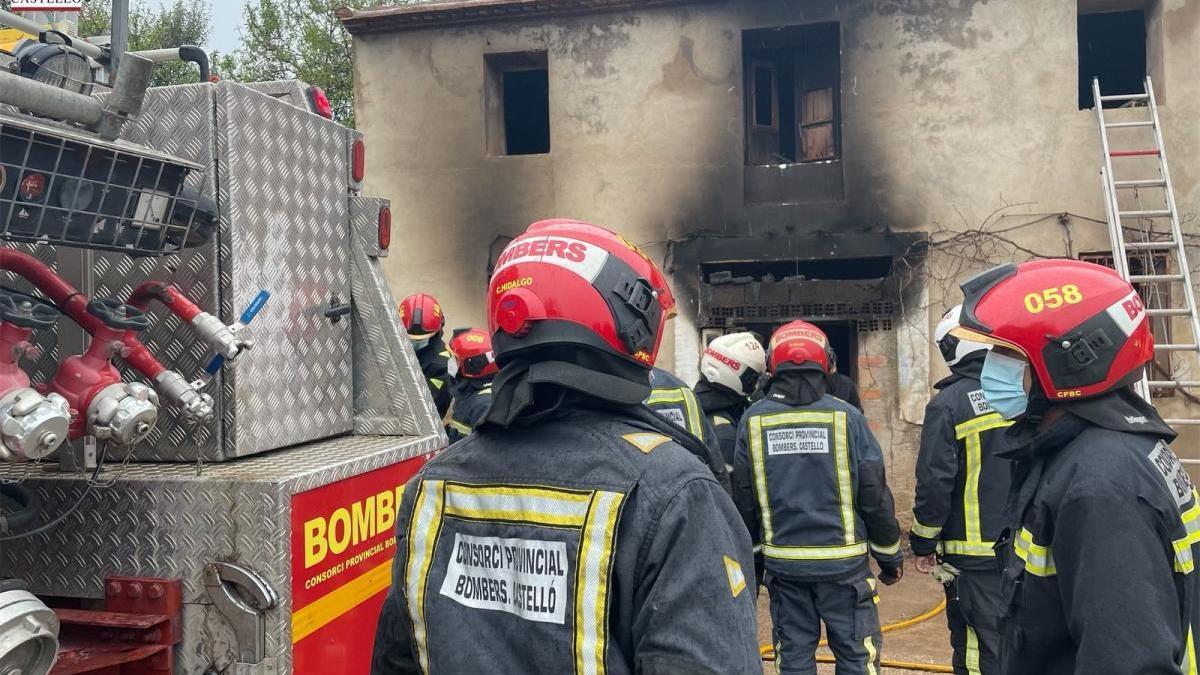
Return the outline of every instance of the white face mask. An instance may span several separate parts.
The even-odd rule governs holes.
[[[447,371],[448,375],[452,378],[456,378],[459,371],[458,363],[456,358],[452,357],[447,360]]]
[[[418,339],[413,338],[409,337],[415,350],[419,352],[422,350],[431,342],[429,337]]]

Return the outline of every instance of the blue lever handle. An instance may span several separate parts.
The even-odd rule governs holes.
[[[253,299],[243,312],[238,323],[242,326],[248,325],[260,312],[270,298],[270,292],[263,288]],[[226,357],[222,354],[218,354],[211,359],[204,372],[210,377],[215,375],[221,368],[224,364]]]

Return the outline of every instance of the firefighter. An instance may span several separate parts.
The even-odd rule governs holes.
[[[451,356],[448,362],[448,373],[452,379],[451,389],[453,397],[453,406],[446,428],[450,443],[455,442],[471,434],[475,427],[485,416],[490,405],[493,379],[498,371],[488,331],[476,328],[455,330],[449,345]]]
[[[508,245],[499,258],[488,288],[488,320],[500,372],[493,383],[493,406],[474,434],[429,461],[404,489],[398,512],[394,577],[378,626],[372,669],[374,674],[475,673],[760,674],[754,598],[743,571],[750,565],[750,541],[734,507],[709,470],[697,458],[706,452],[695,438],[641,405],[649,393],[648,373],[675,303],[664,276],[639,250],[608,230],[572,220],[536,222]]]
[[[833,347],[829,345],[827,360],[830,365],[829,380],[829,393],[833,396],[851,404],[861,412],[864,412],[857,386],[854,380],[838,371],[837,366],[837,356]]]
[[[700,362],[700,379],[693,389],[696,400],[709,423],[728,470],[732,471],[733,453],[741,417],[750,404],[749,397],[755,390],[766,369],[766,357],[762,345],[753,333],[741,332],[719,336],[707,346]]]
[[[662,368],[653,367],[649,375],[651,391],[644,404],[665,419],[675,424],[699,440],[706,449],[706,462],[719,482],[728,492],[732,489],[728,470],[722,455],[716,433],[710,421],[706,416],[693,391],[681,380]]]
[[[961,304],[946,312],[937,326],[933,337],[952,374],[934,385],[938,392],[926,407],[916,474],[915,502],[910,540],[918,572],[932,574],[944,584],[947,601],[946,615],[951,635],[954,671],[960,675],[996,675],[999,640],[996,618],[999,610],[1000,576],[992,547],[1004,526],[1004,504],[1010,486],[1011,462],[996,456],[1006,448],[1005,429],[1012,424],[991,408],[981,392],[980,372],[991,344],[954,336],[950,331],[959,325]]]
[[[1143,302],[1130,284],[1109,268],[1072,260],[1043,260],[994,268],[963,284],[964,300],[960,327],[951,330],[959,337],[992,344],[981,369],[982,392],[994,410],[1017,423],[1008,432],[1018,441],[1004,454],[1016,460],[1007,510],[1011,532],[997,543],[1004,564],[1001,605],[1001,673],[1015,674],[1195,673],[1200,581],[1194,566],[1200,534],[1200,504],[1187,473],[1168,444],[1176,435],[1151,406],[1132,391],[1155,352]]]
[[[815,656],[823,621],[840,675],[879,673],[881,633],[876,606],[877,596],[868,556],[874,556],[880,567],[879,581],[896,584],[903,572],[899,527],[895,518],[893,498],[886,481],[881,450],[860,411],[827,393],[829,367],[826,336],[814,325],[795,320],[778,329],[768,345],[768,366],[772,376],[765,398],[748,408],[740,425],[734,463],[738,485],[734,496],[753,538],[761,540],[766,566],[777,666],[780,673],[815,675]]]
[[[432,296],[424,293],[415,293],[404,298],[398,308],[398,313],[415,350],[440,418],[444,417],[451,403],[450,379],[446,369],[450,356],[442,337],[445,320],[440,303]]]

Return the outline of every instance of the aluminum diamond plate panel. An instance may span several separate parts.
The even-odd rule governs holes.
[[[289,502],[294,494],[431,452],[442,445],[442,438],[429,434],[410,438],[356,436],[314,443],[287,450],[225,463],[207,465],[199,476],[193,464],[131,464],[105,472],[110,484],[89,487],[85,476],[39,472],[31,477],[30,465],[0,464],[0,479],[22,480],[42,497],[46,519],[58,517],[83,495],[84,501],[49,532],[6,542],[0,548],[0,566],[5,575],[26,579],[35,593],[73,597],[100,597],[102,575],[115,572],[144,576],[177,577],[183,579],[186,627],[179,672],[191,675],[223,671],[237,652],[227,624],[211,607],[201,576],[204,565],[213,561],[234,561],[259,573],[280,595],[280,605],[267,613],[267,656],[276,659],[281,673],[290,672],[290,597]]]
[[[352,279],[355,308],[353,320],[354,398],[354,418],[355,434],[445,434],[440,418],[426,386],[414,351],[395,310],[396,303],[389,289],[379,260],[368,253],[369,248],[377,250],[377,229],[371,216],[387,203],[384,199],[352,197],[352,211],[354,228],[353,275]]]
[[[217,145],[220,164],[236,168],[220,173],[219,196],[223,217],[233,224],[228,241],[230,255],[222,255],[221,274],[226,316],[235,316],[261,288],[274,294],[255,323],[256,344],[251,356],[226,375],[225,455],[241,456],[353,430],[350,319],[333,322],[323,314],[332,305],[350,303],[347,130],[335,123],[234,83],[217,84]]]

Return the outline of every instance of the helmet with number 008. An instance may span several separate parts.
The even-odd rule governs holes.
[[[419,339],[430,337],[441,332],[444,326],[444,318],[441,306],[433,296],[423,293],[415,293],[404,298],[399,305],[398,312],[402,322],[410,338]]]
[[[785,324],[772,335],[768,348],[770,373],[776,373],[782,365],[789,363],[798,365],[813,364],[827,374],[830,370],[830,364],[828,352],[828,340],[825,334],[815,325],[799,320]]]
[[[456,372],[451,375],[471,379],[481,379],[493,376],[499,371],[492,348],[492,342],[487,332],[477,328],[457,329],[447,346],[453,357]]]
[[[1143,301],[1133,287],[1110,268],[1075,260],[1055,259],[998,266],[962,284],[965,298],[959,326],[951,331],[961,337],[1020,352],[1029,363],[1047,399],[1054,401],[1067,401],[1093,397],[1135,383],[1142,375],[1145,364],[1153,358],[1154,346]]]
[[[584,347],[616,355],[649,369],[657,357],[666,321],[674,315],[675,302],[663,274],[642,251],[623,237],[600,226],[567,219],[537,221],[504,248],[495,265],[488,292],[488,318],[495,354],[501,365],[514,356],[532,350],[558,346]]]

